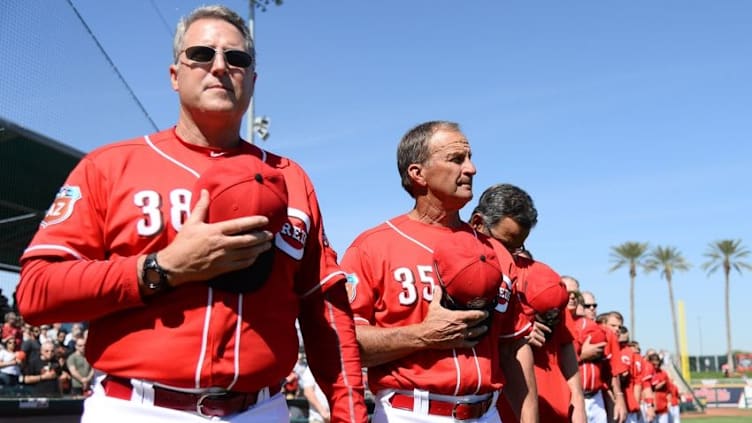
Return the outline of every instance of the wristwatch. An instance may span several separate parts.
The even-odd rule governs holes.
[[[157,260],[157,253],[151,253],[147,255],[142,267],[142,280],[144,284],[150,291],[155,293],[163,290],[169,287],[168,280],[168,272],[160,266]]]

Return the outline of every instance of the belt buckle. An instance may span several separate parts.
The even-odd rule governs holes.
[[[482,416],[488,409],[484,410],[484,406],[488,399],[484,400],[471,402],[469,401],[460,401],[455,403],[452,409],[452,417],[456,420],[463,421],[467,420],[476,419]],[[466,416],[458,417],[458,407],[465,406],[467,409]],[[472,415],[474,411],[476,415]]]
[[[216,398],[221,397],[227,395],[229,391],[223,388],[217,387],[211,387],[207,391],[200,395],[196,403],[196,411],[200,416],[205,417],[213,417],[213,415],[205,414],[203,411],[203,403],[206,399],[211,398]]]
[[[465,401],[461,401],[459,402],[455,402],[452,409],[452,417],[453,419],[462,421],[467,420],[472,418],[474,417],[469,416],[459,417],[457,414],[458,407],[463,406],[470,407],[474,403],[472,403]]]

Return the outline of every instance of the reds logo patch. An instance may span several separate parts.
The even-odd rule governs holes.
[[[284,223],[283,228],[275,235],[275,245],[282,251],[294,259],[301,260],[303,256],[306,242],[310,231],[311,222],[309,216],[301,210],[292,208],[288,208],[288,221]]]
[[[348,273],[346,279],[346,283],[345,285],[348,296],[349,302],[352,303],[355,299],[357,291],[356,289],[359,282],[358,276],[354,273]]]
[[[45,217],[40,224],[43,227],[59,223],[69,218],[73,212],[75,203],[82,198],[81,189],[77,186],[62,186],[58,192],[52,204],[46,213]]]
[[[510,281],[507,275],[503,275],[503,280],[499,287],[498,291],[497,300],[497,304],[495,308],[495,311],[502,313],[506,312],[511,298]]]

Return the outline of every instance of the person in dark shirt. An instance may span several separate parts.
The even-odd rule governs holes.
[[[54,396],[61,394],[60,383],[69,380],[70,376],[64,372],[54,354],[54,345],[50,342],[46,342],[41,345],[39,354],[31,357],[24,371],[23,382],[32,394],[44,396]]]

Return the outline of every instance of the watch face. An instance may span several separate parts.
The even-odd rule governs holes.
[[[159,272],[153,269],[147,269],[145,272],[145,282],[147,282],[152,288],[152,285],[159,285],[161,281],[160,275]]]
[[[153,253],[148,255],[144,263],[144,268],[142,274],[142,278],[145,285],[152,290],[158,290],[167,287],[166,274],[160,267],[156,259],[156,254]]]

